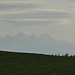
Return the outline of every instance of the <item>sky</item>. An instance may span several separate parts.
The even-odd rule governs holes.
[[[33,33],[38,36],[41,34],[45,33],[49,33],[48,34],[56,39],[61,41],[64,40],[70,43],[75,46],[75,0],[0,0],[0,37],[2,37],[8,35],[14,35],[20,32],[24,32],[25,34],[30,35],[32,33]]]

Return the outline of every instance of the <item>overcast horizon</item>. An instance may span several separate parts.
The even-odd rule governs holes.
[[[75,46],[75,1],[73,0],[40,0],[42,1],[38,0],[0,0],[0,37],[2,37],[8,35],[15,35],[20,32],[22,32],[28,35],[31,35],[29,34],[33,33],[38,36],[41,34],[46,33],[47,33],[51,36],[58,40],[62,41],[64,40],[70,43]]]
[[[75,46],[73,46],[69,43],[65,41],[61,41],[57,40],[51,36],[50,36],[46,33],[42,34],[38,37],[33,33],[30,35],[29,36],[24,34],[25,33],[21,32],[13,36],[8,35],[5,37],[0,38],[0,50],[7,51],[21,52],[34,53],[50,54],[64,54],[68,53],[70,55],[74,55],[75,51]]]

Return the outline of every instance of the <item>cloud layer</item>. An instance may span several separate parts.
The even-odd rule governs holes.
[[[2,36],[9,35],[7,34],[13,35],[19,32],[25,32],[23,33],[29,32],[33,32],[37,34],[38,34],[42,33],[47,32],[55,37],[60,38],[65,39],[69,41],[74,41],[75,37],[74,35],[75,31],[75,1],[73,0],[0,0],[0,37]]]
[[[70,9],[69,8],[67,9],[63,9],[62,10],[62,6],[60,10],[59,8],[54,8],[54,6],[60,6],[62,5],[59,5],[58,2],[59,1],[60,2],[64,2],[64,7],[66,4],[67,6],[67,2],[65,5],[65,3],[66,2],[62,1],[57,0],[57,1],[57,2],[56,1],[56,0],[51,0],[52,1],[46,0],[48,1],[44,0],[45,1],[41,0],[42,1],[34,0],[15,0],[11,1],[13,0],[8,1],[10,0],[4,1],[6,0],[0,0],[0,15],[1,19],[0,17],[0,22],[4,22],[15,26],[19,25],[18,26],[22,25],[20,26],[27,25],[31,25],[29,24],[34,25],[47,25],[54,24],[52,25],[57,24],[55,25],[60,24],[62,25],[63,24],[67,25],[65,24],[67,24],[66,21],[69,23],[71,22],[70,19],[70,18],[74,17],[74,16]],[[52,6],[48,4],[49,2],[53,4]],[[65,0],[69,3],[71,2],[69,1]],[[55,2],[56,2],[56,4],[54,3]]]

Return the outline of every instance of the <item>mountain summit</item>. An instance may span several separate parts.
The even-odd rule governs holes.
[[[55,39],[48,35],[50,34],[47,33],[45,33],[39,36],[40,41],[41,40],[55,40]]]
[[[21,32],[17,34],[14,36],[20,38],[27,36],[22,32]]]
[[[43,34],[38,37],[34,34],[33,33],[29,36],[28,37],[23,33],[21,32],[16,35],[14,36],[9,37],[11,36],[0,38],[0,49],[4,50],[17,51],[23,52],[21,51],[26,52],[32,53],[31,52],[36,53],[53,54],[51,53],[56,54],[66,54],[64,53],[74,54],[75,50],[75,47],[67,43],[64,43],[56,40],[52,37],[50,36],[46,33]]]
[[[33,33],[28,37],[33,38],[37,38],[35,34]]]

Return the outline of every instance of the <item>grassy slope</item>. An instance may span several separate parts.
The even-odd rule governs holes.
[[[20,53],[16,53],[4,52],[0,51],[0,75],[75,75],[75,57],[60,57],[52,56],[44,55],[34,54],[30,54],[24,53],[26,54]]]

